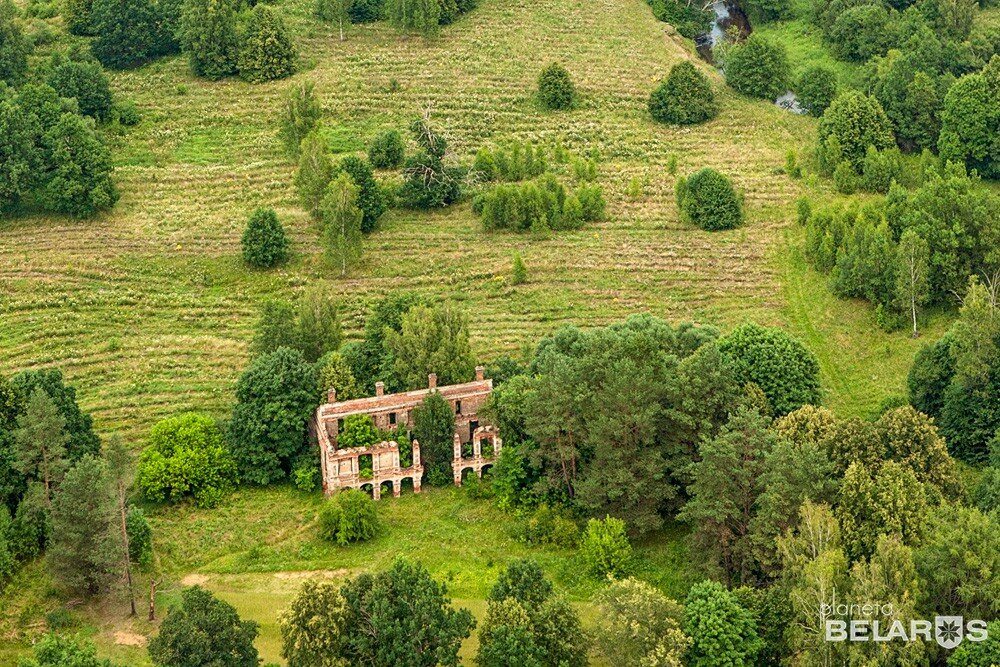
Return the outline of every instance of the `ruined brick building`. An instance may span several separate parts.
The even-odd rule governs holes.
[[[403,482],[409,479],[415,492],[420,492],[423,467],[419,442],[413,441],[412,465],[402,469],[398,442],[387,440],[370,447],[338,448],[337,438],[346,418],[355,415],[368,415],[372,418],[377,429],[388,432],[401,428],[413,428],[413,411],[430,392],[437,391],[451,406],[455,415],[454,447],[452,465],[455,484],[461,485],[463,471],[471,470],[481,477],[483,470],[494,463],[502,444],[495,427],[482,423],[478,413],[492,392],[492,380],[484,378],[484,368],[476,367],[476,379],[471,382],[437,387],[436,374],[429,374],[427,389],[385,395],[383,382],[376,383],[376,396],[337,402],[336,391],[330,390],[327,402],[317,409],[315,423],[320,453],[324,493],[329,494],[344,488],[363,488],[370,485],[374,499],[380,499],[382,484],[390,484],[394,496],[399,496]],[[367,474],[367,457],[370,457],[370,478]],[[471,455],[465,452],[467,443],[471,445]]]

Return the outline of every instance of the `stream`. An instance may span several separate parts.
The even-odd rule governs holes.
[[[747,16],[737,3],[731,0],[717,0],[708,6],[714,14],[715,19],[709,32],[696,36],[695,40],[696,50],[703,60],[711,64],[715,64],[713,49],[717,46],[733,40],[742,41],[748,37],[752,31],[752,27]],[[788,90],[774,101],[776,105],[794,113],[801,114],[805,111],[800,107],[794,93]]]

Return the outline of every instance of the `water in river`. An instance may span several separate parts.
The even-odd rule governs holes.
[[[708,7],[713,11],[715,18],[710,31],[697,36],[695,40],[697,52],[706,62],[714,63],[713,48],[730,40],[743,41],[752,31],[752,27],[746,14],[736,3],[730,0],[717,0]],[[775,104],[780,107],[799,114],[804,113],[792,91],[788,91],[775,100]]]

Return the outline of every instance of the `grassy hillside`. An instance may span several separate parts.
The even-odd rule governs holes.
[[[262,624],[258,645],[265,662],[279,662],[280,640],[276,620],[306,578],[314,577],[335,581],[364,570],[387,568],[398,555],[421,561],[435,577],[445,582],[457,605],[468,607],[480,619],[485,609],[485,597],[503,566],[513,558],[529,556],[534,558],[588,621],[594,614],[590,599],[598,584],[582,572],[574,550],[529,547],[510,535],[510,518],[488,501],[472,500],[459,488],[432,489],[377,503],[384,531],[370,542],[342,548],[316,538],[316,516],[320,501],[319,494],[306,494],[287,488],[241,490],[213,511],[182,507],[161,509],[153,518],[159,589],[157,603],[161,614],[186,585],[200,584],[236,606],[241,615]],[[156,628],[145,619],[149,574],[138,577],[140,618],[127,619],[123,602],[106,600],[89,605],[72,607],[71,617],[85,633],[92,635],[102,654],[128,665],[147,665],[149,660],[141,644]],[[636,546],[636,574],[675,597],[683,597],[691,581],[680,528],[671,527],[643,538]],[[0,639],[39,622],[42,612],[61,606],[59,598],[49,589],[40,567],[34,566],[19,574],[13,585],[28,593],[0,603]],[[0,640],[0,663],[24,652],[25,646]],[[463,655],[471,658],[477,645],[474,635],[463,647]]]
[[[142,124],[114,142],[122,200],[112,213],[84,222],[38,217],[0,223],[0,372],[53,364],[63,369],[104,432],[118,430],[137,439],[155,420],[184,409],[226,411],[235,379],[242,367],[258,302],[269,295],[289,295],[309,283],[324,283],[344,302],[347,329],[357,331],[366,303],[389,290],[403,288],[463,301],[471,317],[475,348],[485,359],[568,322],[594,326],[644,309],[675,320],[691,318],[728,327],[745,318],[791,325],[799,334],[821,329],[811,343],[824,347],[824,315],[781,286],[788,276],[786,232],[802,185],[774,172],[790,149],[806,155],[816,121],[738,97],[721,86],[722,112],[717,120],[694,129],[656,126],[644,111],[649,90],[674,62],[692,55],[666,24],[656,22],[642,0],[582,4],[565,0],[490,0],[433,39],[401,37],[383,24],[352,27],[345,43],[309,16],[309,0],[287,0],[278,6],[297,32],[303,68],[295,79],[313,79],[322,102],[331,145],[340,152],[359,151],[381,129],[402,128],[427,106],[459,155],[469,157],[483,143],[515,138],[563,143],[573,151],[599,150],[604,160],[599,178],[609,202],[609,221],[542,242],[525,237],[481,232],[467,204],[432,215],[398,211],[386,215],[382,230],[367,239],[364,262],[348,280],[335,279],[319,259],[316,229],[296,204],[290,184],[293,167],[283,158],[276,136],[278,110],[290,80],[255,86],[238,81],[210,82],[193,78],[180,56],[112,77],[116,94],[136,101],[143,114]],[[749,225],[734,232],[709,234],[679,224],[673,198],[674,179],[665,166],[676,155],[681,174],[709,164],[731,174],[747,195]],[[854,353],[887,345],[893,349],[885,377],[863,401],[834,389],[828,402],[849,411],[863,411],[900,386],[900,372],[914,347],[900,337],[853,333],[831,350],[824,371],[868,375],[868,364],[856,364]],[[273,274],[248,272],[239,261],[239,236],[248,213],[258,205],[273,205],[293,235],[296,259]],[[581,107],[568,113],[544,113],[532,102],[534,80],[542,63],[564,61],[582,93]],[[508,283],[512,250],[523,252],[531,282],[515,289]],[[625,189],[633,175],[647,182],[641,199],[628,199]],[[832,303],[834,325],[857,307]]]

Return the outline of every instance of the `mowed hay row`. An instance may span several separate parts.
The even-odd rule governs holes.
[[[475,348],[484,359],[520,346],[566,323],[596,326],[641,311],[727,326],[749,317],[772,323],[781,319],[780,277],[769,259],[780,245],[801,185],[776,172],[789,149],[804,152],[811,139],[815,121],[731,93],[711,69],[723,109],[717,119],[692,129],[655,125],[645,112],[649,91],[689,51],[641,0],[595,2],[484,0],[478,8],[431,39],[401,36],[384,23],[349,27],[347,41],[311,18],[311,0],[293,0],[277,5],[297,35],[303,69],[291,79],[254,86],[235,79],[215,82],[193,78],[183,57],[161,60],[138,70],[112,75],[117,95],[136,100],[144,121],[113,140],[121,200],[113,211],[89,222],[36,217],[0,225],[0,372],[36,366],[59,366],[78,387],[83,406],[94,412],[100,428],[140,436],[158,418],[186,408],[224,413],[242,367],[259,302],[271,296],[289,297],[317,281],[341,298],[347,335],[358,335],[368,303],[391,290],[408,289],[436,298],[459,300],[469,313]],[[608,219],[543,241],[520,235],[483,233],[467,202],[440,212],[391,211],[367,241],[363,260],[347,279],[338,279],[321,261],[316,223],[297,205],[291,182],[294,171],[276,137],[285,92],[298,80],[313,80],[323,107],[326,136],[337,154],[360,153],[380,130],[401,129],[428,107],[457,157],[468,163],[480,146],[516,138],[551,145],[560,142],[576,155],[600,153],[599,180],[608,202]],[[674,201],[676,178],[707,165],[725,171],[745,194],[749,221],[743,229],[711,235],[679,222]],[[246,271],[239,260],[239,240],[248,214],[257,206],[273,206],[293,239],[294,260],[270,273]],[[562,113],[543,112],[533,99],[538,70],[552,60],[564,63],[581,93],[578,108]],[[511,254],[517,249],[527,262],[529,283],[510,287]],[[627,194],[633,177],[644,184],[640,196]]]

